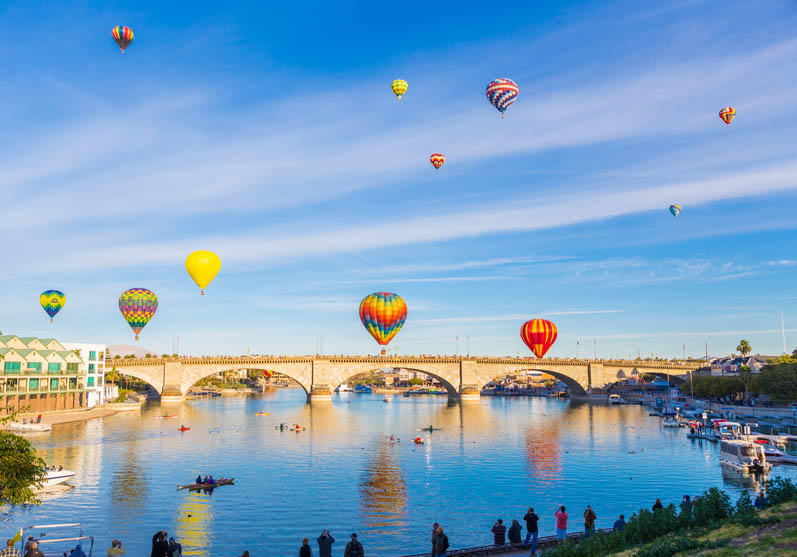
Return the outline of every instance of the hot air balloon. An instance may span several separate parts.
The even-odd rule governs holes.
[[[204,295],[204,290],[217,274],[221,267],[221,263],[220,259],[215,253],[204,250],[200,250],[190,253],[186,260],[185,263],[186,270],[201,290],[201,294]]]
[[[119,305],[120,311],[127,322],[135,333],[135,339],[139,340],[139,333],[155,314],[158,306],[158,301],[156,295],[149,290],[142,288],[133,288],[124,292],[119,299]]]
[[[736,115],[736,111],[734,107],[729,106],[722,108],[719,112],[719,116],[726,125],[730,125],[731,122]]]
[[[400,101],[402,97],[405,93],[408,88],[408,84],[405,80],[397,79],[392,82],[391,87],[392,92],[396,95],[399,101]]]
[[[445,158],[443,154],[435,153],[430,156],[430,161],[433,166],[437,171],[445,162]]]
[[[554,343],[558,335],[557,327],[550,321],[543,319],[532,319],[521,326],[520,333],[521,339],[538,358],[542,358]]]
[[[516,100],[519,92],[519,88],[515,82],[507,78],[498,78],[488,84],[486,91],[487,98],[494,107],[500,112],[501,118],[504,118],[504,113],[509,106]]]
[[[361,302],[359,309],[360,320],[379,345],[387,345],[403,326],[407,315],[407,307],[403,299],[396,294],[387,292],[376,292],[365,297]]]
[[[50,322],[52,322],[55,315],[61,310],[65,303],[65,296],[61,291],[55,290],[46,290],[40,294],[40,302],[43,308],[50,318]]]
[[[121,49],[122,53],[124,53],[125,49],[131,45],[135,38],[132,29],[125,26],[117,26],[112,29],[112,37]]]
[[[677,218],[683,208],[680,205],[676,204],[671,204],[669,208],[670,213],[677,219]]]

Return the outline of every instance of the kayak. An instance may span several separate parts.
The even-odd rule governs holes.
[[[197,484],[198,483],[183,485],[178,485],[178,490],[186,489],[190,491],[193,491],[205,489],[212,489],[216,487],[227,485],[234,485],[234,478],[225,478],[217,480],[212,484],[207,483],[203,483]]]
[[[256,416],[266,416],[270,415],[270,413],[262,412],[258,412],[257,414],[256,412]]]
[[[191,429],[190,427],[180,427],[182,428],[178,428],[178,431],[182,432],[187,431]]]
[[[160,419],[175,418],[178,416],[176,415],[159,415],[154,417],[156,418],[154,419]]]

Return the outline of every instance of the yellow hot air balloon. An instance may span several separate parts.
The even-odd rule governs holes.
[[[402,97],[408,88],[408,84],[405,80],[401,79],[397,79],[392,82],[391,87],[393,93],[397,96],[399,101],[400,101]]]
[[[217,274],[221,267],[221,260],[215,253],[205,250],[200,250],[190,253],[185,262],[186,270],[201,290],[201,294],[204,295],[204,290]]]

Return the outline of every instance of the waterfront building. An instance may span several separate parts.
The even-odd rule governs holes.
[[[49,338],[40,339],[36,337],[19,337],[15,335],[1,335],[0,341],[0,407],[7,413],[22,409],[32,412],[81,408],[85,408],[85,377],[80,374],[81,359],[55,339]]]
[[[104,344],[99,344],[64,342],[63,345],[67,350],[75,352],[81,359],[81,364],[80,375],[85,377],[86,399],[86,407],[89,408],[104,404],[108,398],[105,387],[105,368],[106,352],[107,346]]]
[[[711,376],[737,376],[741,366],[748,366],[754,373],[758,373],[768,362],[767,358],[759,356],[750,356],[746,357],[734,357],[718,358],[711,361]]]

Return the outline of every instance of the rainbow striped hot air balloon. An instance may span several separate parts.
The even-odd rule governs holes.
[[[365,297],[358,308],[361,321],[366,329],[380,345],[387,345],[403,326],[407,315],[407,307],[403,299],[396,294],[387,292],[376,292]]]
[[[723,108],[719,112],[719,116],[726,125],[730,125],[731,122],[736,115],[736,111],[734,107],[728,106]]]
[[[43,308],[50,318],[50,322],[52,322],[55,315],[61,310],[65,303],[65,296],[61,291],[55,290],[46,290],[40,294],[40,302]]]
[[[135,339],[139,340],[139,333],[155,314],[158,306],[158,301],[156,295],[149,290],[142,288],[133,288],[123,292],[119,299],[119,308],[124,318],[135,333]]]
[[[117,26],[112,29],[112,36],[114,40],[120,48],[123,54],[125,50],[134,40],[134,33],[129,27],[123,26]]]
[[[542,358],[554,343],[558,333],[556,325],[550,321],[543,319],[532,319],[521,326],[520,333],[521,339],[538,358]]]
[[[401,79],[396,79],[391,84],[391,88],[392,92],[396,95],[399,101],[400,101],[403,96],[408,88],[408,84],[405,80]]]
[[[446,159],[444,155],[440,153],[435,153],[430,156],[430,161],[433,166],[437,170],[444,164]]]
[[[510,79],[506,78],[498,78],[489,83],[486,89],[486,94],[489,101],[500,113],[502,119],[504,117],[504,113],[511,104],[514,103],[519,93],[519,89],[516,83]]]
[[[682,209],[682,207],[678,204],[671,204],[669,208],[670,213],[674,216],[676,220]]]

